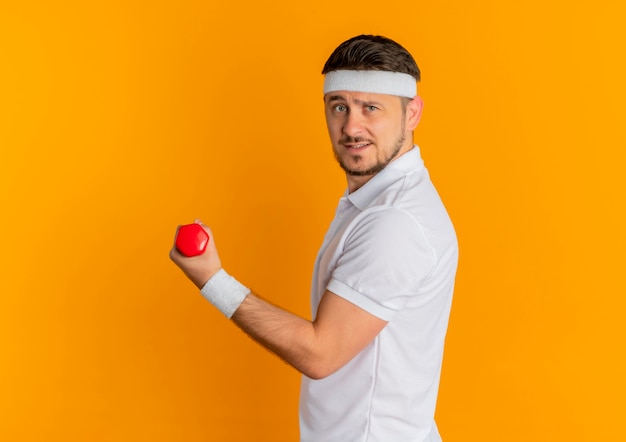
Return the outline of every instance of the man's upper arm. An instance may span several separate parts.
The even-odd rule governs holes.
[[[337,295],[327,290],[320,301],[314,325],[316,336],[316,341],[319,346],[320,353],[323,357],[324,363],[319,377],[327,376],[345,365],[371,342],[383,329],[388,322],[379,318]]]

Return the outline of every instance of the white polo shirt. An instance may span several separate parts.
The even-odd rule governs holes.
[[[457,241],[453,226],[424,166],[419,150],[417,146],[392,162],[358,190],[341,198],[336,213],[317,257],[312,284],[312,310],[315,314],[322,295],[327,289],[388,323],[378,336],[362,351],[346,365],[323,380],[312,380],[303,375],[300,402],[301,442],[436,442],[441,441],[434,419],[445,337],[451,304],[458,257]]]

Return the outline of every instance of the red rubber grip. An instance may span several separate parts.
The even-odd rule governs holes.
[[[208,235],[201,225],[193,223],[181,226],[178,231],[175,243],[177,249],[184,255],[188,257],[196,256],[204,253],[210,237]]]

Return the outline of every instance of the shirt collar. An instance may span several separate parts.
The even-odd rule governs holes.
[[[381,171],[373,177],[359,189],[346,195],[352,204],[362,211],[387,187],[410,173],[423,168],[424,166],[419,147],[414,144],[414,148],[404,154],[390,163]]]

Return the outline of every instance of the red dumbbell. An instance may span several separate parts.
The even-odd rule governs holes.
[[[204,253],[209,240],[209,236],[200,224],[194,224],[181,225],[178,231],[175,243],[177,249],[184,255],[188,257],[196,256]]]

